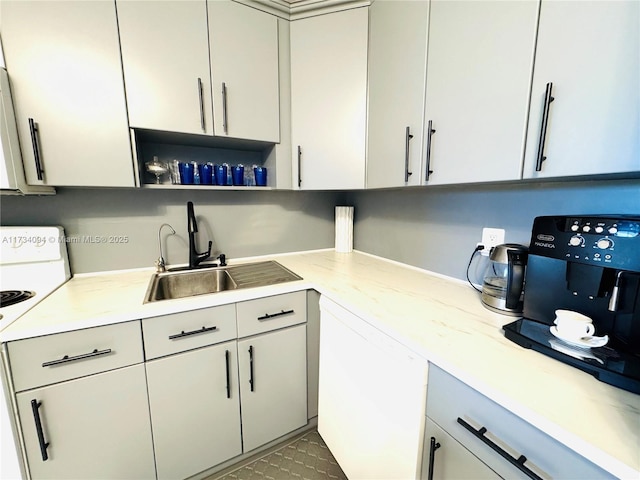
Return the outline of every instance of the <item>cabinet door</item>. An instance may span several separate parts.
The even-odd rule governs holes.
[[[334,306],[328,309],[329,302],[321,297],[320,354],[319,373],[318,430],[348,478],[359,479],[414,479],[418,477],[421,461],[426,391],[426,364],[396,342],[343,309]]]
[[[88,479],[125,478],[138,479],[155,477],[155,471],[144,367],[142,364],[24,392],[17,395],[17,404],[31,478]],[[38,421],[42,425],[43,443],[49,444],[44,451],[38,435]],[[43,460],[43,450],[49,458]]]
[[[349,10],[303,19],[291,22],[291,87],[293,171],[298,175],[298,186],[302,189],[360,189],[364,187],[365,173],[365,141],[367,62],[368,8],[356,8]]]
[[[208,10],[211,72],[213,89],[215,135],[244,139],[259,140],[276,143],[280,141],[279,124],[278,22],[276,17],[252,8],[230,1],[208,0]]]
[[[425,120],[427,131],[431,122],[433,132],[429,140],[429,132],[425,132],[427,148],[425,167],[420,174],[423,181],[429,185],[510,180],[520,179],[521,164],[535,34],[537,2],[532,0],[512,2],[494,1],[461,1],[433,0],[431,4],[430,16]]]
[[[579,2],[543,0],[541,4],[525,157],[523,178],[535,178],[640,171],[640,3],[636,1]],[[547,85],[551,85],[552,102],[545,102]],[[546,141],[542,143],[543,120],[546,120]],[[549,111],[544,116],[546,103]],[[541,142],[544,148],[540,153]]]
[[[370,7],[368,81],[367,157],[366,163],[367,188],[393,187],[408,185],[421,185],[421,161],[422,157],[427,35],[429,5],[428,1],[376,1]]]
[[[127,1],[117,0],[117,10],[130,126],[158,130],[196,134],[213,133],[211,102],[206,1]]]
[[[156,360],[146,363],[148,387],[158,479],[186,478],[220,463],[241,453],[240,414],[239,392],[238,388],[236,343],[234,341]]]
[[[112,1],[99,0],[90,2],[76,1],[57,2],[13,1],[2,2],[2,40],[7,69],[10,75],[27,182],[31,184],[44,184],[56,186],[134,186],[133,164],[122,75],[115,6]],[[40,163],[44,173],[39,176],[34,151],[38,151]]]
[[[243,449],[245,453],[298,428],[304,426],[307,422],[306,334],[306,325],[297,326],[259,335],[238,341],[238,356],[241,398]]]
[[[465,479],[472,480],[492,480],[502,478],[443,430],[427,416],[425,429],[424,448],[424,454],[421,477],[423,480],[456,479],[461,480]],[[429,471],[432,467],[433,476],[429,478]],[[433,448],[433,455],[432,464],[430,455]],[[432,437],[435,444],[431,445]]]

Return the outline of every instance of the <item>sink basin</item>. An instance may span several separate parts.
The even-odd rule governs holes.
[[[153,274],[146,293],[144,303],[189,297],[198,295],[215,293],[230,290],[259,287],[302,279],[275,261],[269,261],[233,266],[173,271]]]
[[[198,295],[213,293],[237,288],[237,286],[230,276],[226,269],[208,269],[210,270],[186,271],[178,272],[160,273],[153,275],[147,291],[145,303],[162,300],[188,297]]]

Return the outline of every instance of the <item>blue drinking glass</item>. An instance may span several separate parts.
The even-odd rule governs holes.
[[[244,166],[240,164],[232,167],[232,181],[234,186],[240,186],[244,185]]]
[[[194,184],[194,164],[187,162],[180,162],[179,165],[181,181],[181,184]]]
[[[267,169],[268,168],[264,167],[255,166],[254,169],[255,180],[256,186],[266,186],[267,184]]]
[[[228,174],[227,165],[216,165],[214,166],[216,185],[219,185],[224,186],[228,185],[227,178]]]
[[[211,185],[213,181],[212,175],[213,173],[213,169],[211,164],[201,164],[200,166],[199,164],[200,176],[201,184],[206,184]]]

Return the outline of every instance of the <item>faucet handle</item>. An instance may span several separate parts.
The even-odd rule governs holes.
[[[227,265],[226,260],[226,256],[225,254],[221,254],[217,257],[220,261],[220,262],[219,266],[225,266]]]
[[[208,241],[208,248],[206,252],[198,253],[197,254],[197,258],[198,264],[203,261],[208,260],[206,259],[210,258],[212,246],[212,241]]]

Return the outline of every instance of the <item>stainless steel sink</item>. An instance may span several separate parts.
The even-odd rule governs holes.
[[[216,293],[224,291],[265,286],[302,279],[275,261],[268,261],[241,265],[223,267],[201,268],[193,270],[175,271],[154,274],[151,279],[146,294],[144,303],[181,298],[199,295]]]

